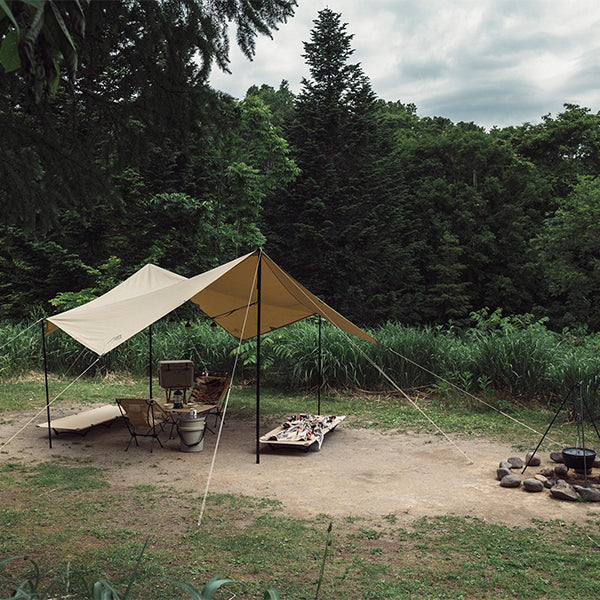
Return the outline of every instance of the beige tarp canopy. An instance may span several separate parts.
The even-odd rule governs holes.
[[[337,327],[361,339],[374,343],[378,342],[319,299],[282,270],[259,249],[202,274],[188,279],[152,265],[147,265],[108,293],[86,304],[47,319],[49,332],[59,328],[100,356],[105,354],[190,299],[207,315],[238,339],[247,339],[274,330],[312,315],[319,315]],[[259,463],[259,379],[257,375],[256,448],[256,456]],[[50,416],[48,408],[48,425],[50,446]],[[260,306],[260,332],[258,330],[259,302]]]
[[[361,339],[374,343],[377,341],[327,305],[292,278],[261,251],[257,250],[202,274],[188,279],[152,265],[147,265],[108,293],[86,304],[47,319],[49,332],[59,328],[98,355],[105,354],[190,299],[207,315],[238,339],[248,339],[257,335],[258,267],[260,261],[261,333],[265,333],[313,315],[319,315],[337,327]]]

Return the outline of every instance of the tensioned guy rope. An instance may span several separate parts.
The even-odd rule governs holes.
[[[45,405],[37,412],[14,434],[0,446],[0,451],[14,439],[29,425],[35,420],[47,409],[47,405]],[[51,405],[57,400],[73,385],[86,373],[94,366],[95,366],[102,357],[100,356],[91,364],[78,376],[73,380],[57,395],[48,403],[48,407]]]
[[[244,316],[244,320],[232,370],[231,379],[225,400],[218,431],[206,485],[201,506],[200,514],[197,523],[198,528],[201,524],[205,509],[207,497],[211,481],[222,431],[223,425],[225,418],[233,381],[239,359],[241,346],[251,305],[251,299],[257,277],[258,265],[255,272]]]

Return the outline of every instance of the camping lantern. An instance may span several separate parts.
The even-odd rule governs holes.
[[[178,389],[174,391],[173,396],[173,408],[178,409],[184,408],[183,407],[183,395],[182,390]]]

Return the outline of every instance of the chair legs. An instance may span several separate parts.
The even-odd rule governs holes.
[[[153,446],[155,438],[162,449],[164,447],[159,437],[159,431],[154,431],[142,434],[138,433],[134,430],[130,430],[130,438],[125,449],[126,452],[129,448],[132,440],[136,440],[135,441],[136,446],[140,446],[137,439],[139,437],[152,437],[150,452],[153,453]]]
[[[150,451],[152,454],[154,440],[156,439],[162,449],[163,447],[162,443],[160,440],[159,435],[157,432],[156,435],[152,435],[151,449]]]
[[[131,433],[130,438],[126,447],[125,450],[126,451],[128,450],[132,440],[135,440],[136,446],[140,446],[139,445],[137,441],[137,438],[135,434],[130,432]]]

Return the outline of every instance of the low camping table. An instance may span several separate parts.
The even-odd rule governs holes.
[[[183,415],[189,415],[191,409],[195,409],[198,416],[205,416],[213,410],[217,409],[217,405],[209,404],[188,402],[186,405],[185,402],[182,408],[174,408],[173,403],[168,402],[161,405],[162,407],[170,416],[171,427],[170,438],[173,438],[173,429],[176,427],[178,418]],[[208,430],[214,433],[211,429],[207,427]]]
[[[167,403],[161,404],[165,411],[177,414],[189,413],[191,409],[195,409],[198,415],[208,412],[216,408],[216,405],[199,403],[198,404],[190,403],[184,404],[182,408],[174,408],[173,403]]]
[[[84,435],[93,427],[100,425],[110,426],[114,421],[122,416],[118,406],[116,405],[105,405],[57,419],[50,421],[50,428],[58,435],[63,432],[72,432]],[[48,422],[37,424],[37,427],[48,429]]]
[[[259,441],[272,447],[295,447],[307,450],[314,444],[318,442],[319,450],[326,434],[334,430],[346,417],[344,416],[322,415],[295,415],[289,419],[286,423],[274,429],[261,437]],[[307,428],[294,430],[290,425],[299,421],[296,417],[306,417],[308,423],[313,422],[318,423],[318,430],[316,434]]]

